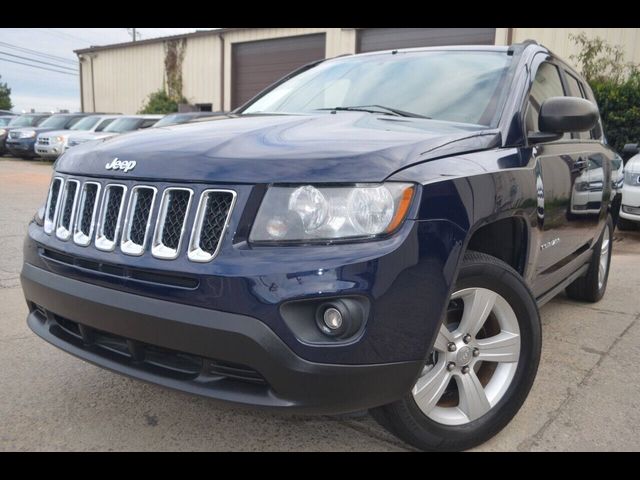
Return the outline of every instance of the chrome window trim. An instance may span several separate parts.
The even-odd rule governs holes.
[[[61,196],[65,183],[65,178],[57,176],[51,180],[49,191],[45,208],[44,225],[44,232],[49,235],[52,234],[56,227],[59,210]],[[53,218],[49,219],[49,212],[51,204],[51,199],[54,185],[57,180],[61,181],[60,186],[60,190],[58,194],[57,201],[53,214]]]
[[[105,187],[100,210],[100,214],[96,228],[96,232],[95,247],[100,250],[105,251],[113,251],[116,245],[123,215],[123,208],[127,192],[127,186],[122,184],[107,184]],[[102,230],[104,225],[104,220],[106,216],[106,210],[109,198],[109,190],[115,187],[123,187],[123,193],[119,208],[118,216],[114,233],[114,240],[112,241],[107,239],[104,235]]]
[[[142,255],[146,247],[155,204],[156,197],[158,192],[157,188],[149,185],[137,185],[131,189],[131,190],[123,225],[123,231],[120,243],[120,250],[127,255],[138,256]],[[132,242],[130,238],[131,228],[131,218],[135,212],[134,199],[137,203],[137,198],[136,194],[139,189],[149,189],[153,191],[153,195],[145,228],[145,233],[142,246]]]
[[[58,213],[58,220],[56,230],[56,237],[61,240],[66,241],[71,238],[71,234],[75,220],[77,205],[78,195],[81,183],[75,179],[71,179],[66,181],[64,188],[62,197],[58,204],[64,208],[69,190],[70,184],[76,184],[76,187],[73,201],[71,209],[71,215],[69,221],[69,229],[65,228],[61,223],[60,213]]]
[[[190,211],[191,204],[194,194],[192,189],[181,187],[167,187],[163,192],[155,225],[151,251],[153,257],[166,260],[172,260],[178,257],[180,251],[183,243],[186,224]],[[168,194],[173,191],[188,191],[189,197],[181,229],[180,236],[177,248],[173,249],[165,246],[162,242],[162,236],[164,228],[168,206]]]
[[[75,243],[81,246],[89,246],[95,229],[96,217],[98,213],[100,203],[101,185],[99,182],[90,181],[86,181],[83,185],[75,222],[73,237]],[[90,224],[89,234],[85,235],[80,229],[80,224],[84,211],[85,206],[86,188],[89,185],[96,185],[97,187],[92,216]]]
[[[232,212],[235,206],[237,195],[237,191],[226,189],[207,189],[201,193],[199,202],[192,228],[188,251],[188,259],[194,262],[205,263],[214,259],[219,252],[227,229],[230,221]],[[229,193],[233,196],[229,207],[216,249],[213,254],[203,251],[199,245],[208,195],[210,193]]]

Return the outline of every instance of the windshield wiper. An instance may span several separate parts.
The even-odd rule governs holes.
[[[419,118],[428,119],[432,118],[419,114],[405,111],[380,105],[365,105],[361,106],[336,107],[330,108],[321,108],[316,110],[346,111],[360,111],[372,113],[381,113],[404,117]]]

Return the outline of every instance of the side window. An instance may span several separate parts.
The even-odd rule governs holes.
[[[95,131],[98,132],[102,132],[108,125],[112,123],[115,119],[105,119],[107,120],[103,120],[96,128]]]
[[[141,129],[148,128],[152,126],[159,121],[157,120],[159,119],[149,119],[145,120],[140,124],[139,129]]]
[[[527,132],[538,132],[538,117],[542,103],[548,98],[559,96],[565,96],[558,68],[553,64],[544,62],[540,65],[537,71],[530,93],[526,114],[525,123]],[[568,133],[562,138],[570,138]]]
[[[580,98],[586,98],[584,92],[578,79],[577,79],[569,72],[565,71],[565,77],[567,81],[570,96]],[[576,132],[573,138],[587,139],[591,139],[591,132],[587,131],[588,132]]]

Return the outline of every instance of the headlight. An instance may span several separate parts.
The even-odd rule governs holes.
[[[4,129],[0,128],[0,136],[2,136],[6,134],[6,129]]]
[[[55,136],[52,138],[53,142],[54,143],[64,143],[65,141],[65,136]]]
[[[635,186],[636,186],[640,185],[640,173],[626,172],[624,174],[624,183],[628,185]]]
[[[324,187],[308,185],[293,187],[272,187],[268,189],[260,207],[250,235],[250,241],[259,242],[328,241],[342,239],[355,239],[370,238],[391,233],[401,225],[408,212],[415,188],[413,184],[388,182],[383,184],[366,184],[344,187]]]
[[[34,215],[33,219],[37,225],[42,226],[44,225],[44,221],[45,205],[42,205]]]
[[[588,191],[589,189],[589,182],[583,181],[585,182],[577,182],[576,185],[576,191],[582,192],[584,191]]]
[[[25,131],[21,132],[21,138],[33,138],[36,136],[36,132],[32,130],[33,131]]]

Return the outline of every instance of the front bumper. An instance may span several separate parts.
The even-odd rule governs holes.
[[[172,388],[221,400],[256,406],[285,408],[297,411],[328,414],[342,413],[369,408],[394,401],[409,391],[422,367],[423,361],[409,361],[384,364],[356,365],[326,364],[308,361],[295,354],[274,332],[257,318],[144,297],[68,278],[25,263],[21,275],[22,286],[29,306],[28,325],[38,335],[59,348],[92,363],[126,375]]]
[[[622,199],[620,211],[620,217],[627,220],[640,222],[640,186],[629,185],[625,184],[623,188]]]
[[[36,144],[34,148],[36,154],[41,157],[46,158],[56,158],[60,156],[65,150],[65,146],[62,144],[44,145]]]
[[[8,138],[5,144],[8,151],[12,154],[16,156],[35,156],[34,145],[35,147],[35,138],[21,139],[12,139]]]

